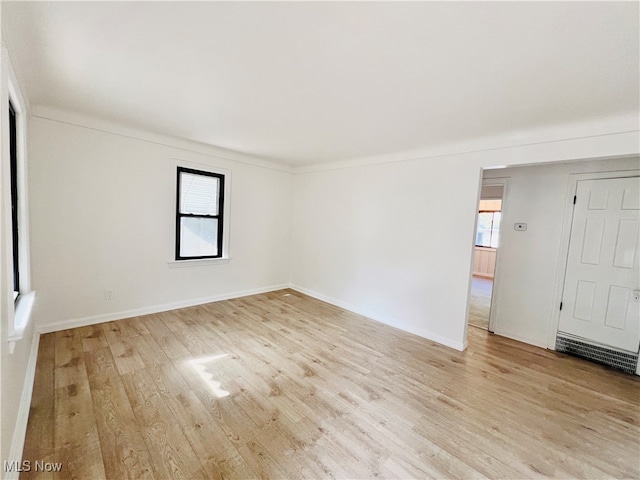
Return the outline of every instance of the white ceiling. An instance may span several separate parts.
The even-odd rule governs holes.
[[[639,2],[546,3],[484,2],[339,3],[41,2],[2,2],[3,30],[16,70],[32,106],[60,109],[158,133],[173,135],[296,165],[303,165],[392,153],[529,128],[639,112]]]

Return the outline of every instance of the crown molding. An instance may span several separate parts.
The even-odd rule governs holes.
[[[293,170],[290,165],[256,156],[204,143],[173,136],[144,130],[127,126],[90,116],[56,108],[43,106],[33,106],[31,113],[31,117],[75,126],[135,139],[151,143],[216,157],[235,162],[291,174]]]
[[[540,127],[534,129],[505,132],[499,135],[480,137],[387,154],[362,157],[305,165],[293,165],[204,143],[138,129],[73,112],[50,107],[37,106],[32,108],[32,117],[73,125],[171,147],[221,158],[232,161],[291,174],[301,174],[332,170],[426,159],[448,157],[522,147],[615,135],[635,133],[640,133],[640,120],[637,115],[629,114],[586,120],[585,121]]]
[[[594,119],[577,122],[539,127],[534,129],[505,132],[497,135],[472,138],[456,142],[444,143],[423,148],[403,151],[387,154],[353,158],[339,161],[296,166],[292,167],[293,173],[300,174],[340,169],[392,163],[471,154],[512,148],[523,147],[622,134],[640,133],[640,117],[636,114],[625,114],[621,115]],[[640,149],[634,153],[640,153]]]

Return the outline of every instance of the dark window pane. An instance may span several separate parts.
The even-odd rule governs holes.
[[[11,196],[12,233],[13,247],[13,280],[14,294],[19,294],[19,287],[20,283],[19,276],[19,233],[18,216],[19,212],[18,208],[18,186],[17,171],[18,167],[17,158],[17,122],[16,113],[10,101],[9,105],[10,157]]]

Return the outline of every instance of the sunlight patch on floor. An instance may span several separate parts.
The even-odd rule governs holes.
[[[188,362],[191,366],[198,374],[211,391],[220,399],[229,395],[229,392],[221,388],[221,383],[213,379],[213,374],[208,372],[208,368],[210,368],[211,364],[219,360],[228,356],[228,354],[222,354],[218,355],[189,360]]]

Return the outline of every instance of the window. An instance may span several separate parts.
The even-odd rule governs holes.
[[[18,202],[18,176],[17,143],[17,119],[15,110],[11,102],[9,102],[9,146],[10,152],[11,212],[12,229],[13,259],[13,281],[14,299],[17,299],[20,291],[20,272],[19,233],[19,223],[18,219],[19,215]]]
[[[2,114],[8,128],[2,130],[0,142],[3,146],[2,165],[2,174],[0,178],[2,182],[2,191],[6,193],[6,201],[2,205],[2,218],[6,220],[5,239],[8,246],[10,242],[13,246],[5,252],[6,257],[2,259],[2,272],[12,276],[14,307],[7,316],[7,338],[9,342],[9,354],[13,353],[17,341],[23,338],[24,333],[30,321],[36,293],[30,287],[28,210],[27,177],[27,154],[26,141],[27,129],[25,103],[9,61],[3,62],[2,75],[8,86],[2,93],[3,107],[7,109]],[[2,48],[3,60],[7,58],[6,49]]]
[[[177,167],[177,174],[176,239],[175,260],[182,260],[216,258],[221,258],[223,253],[223,244],[225,175],[182,167]]]
[[[480,200],[476,239],[476,246],[485,247],[497,248],[499,241],[499,234],[501,215],[501,200]]]

